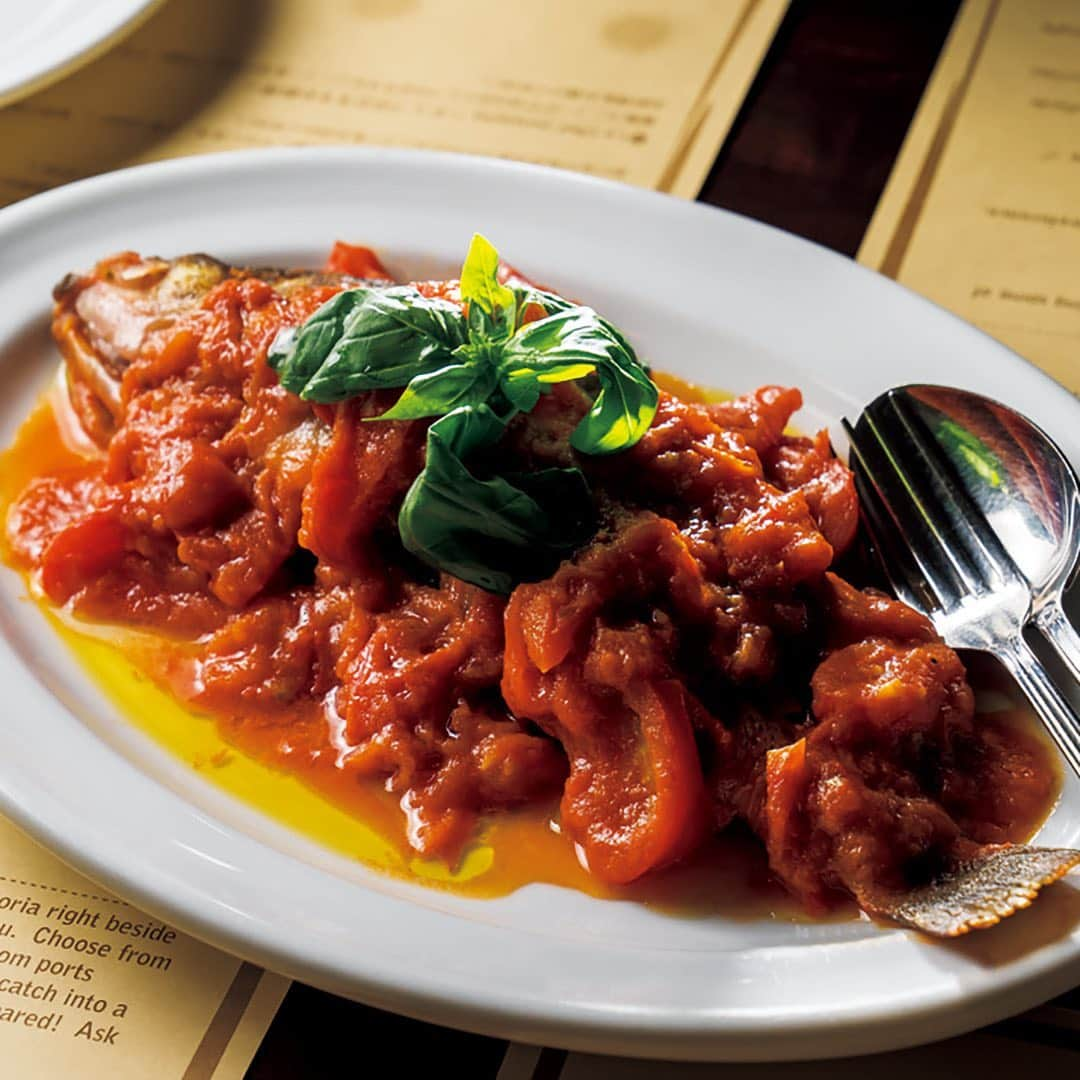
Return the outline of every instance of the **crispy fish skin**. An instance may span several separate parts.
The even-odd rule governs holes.
[[[1080,850],[1009,845],[986,851],[966,862],[956,865],[950,872],[929,885],[890,897],[878,895],[872,899],[860,897],[860,906],[870,914],[939,938],[956,938],[973,930],[991,927],[1033,903],[1042,888],[1057,881],[1080,863]]]
[[[101,261],[89,275],[67,274],[54,289],[53,335],[65,361],[68,392],[74,410],[84,429],[98,445],[105,446],[122,414],[120,383],[125,369],[146,348],[164,340],[184,315],[198,306],[209,291],[227,279],[255,278],[266,282],[285,297],[297,289],[315,286],[346,287],[386,285],[386,281],[363,280],[339,273],[269,268],[238,268],[199,252],[169,259],[124,252]]]

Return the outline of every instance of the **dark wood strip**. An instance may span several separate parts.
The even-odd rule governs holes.
[[[495,1080],[506,1051],[507,1041],[441,1027],[352,1002],[295,982],[288,992],[247,1073],[247,1080],[295,1080],[299,1078],[361,1075],[406,1077],[443,1075],[468,1076],[470,1080]]]
[[[532,1080],[559,1080],[568,1056],[566,1051],[548,1047],[543,1049],[540,1056],[533,1074]]]
[[[990,1033],[1037,1045],[1077,1052],[1077,1064],[1080,1069],[1080,1022],[1076,1027],[1060,1025],[1040,1015],[1041,1009],[999,1023],[987,1029]]]
[[[793,0],[699,199],[781,227],[852,256],[857,251],[959,6],[959,0],[813,0]]]

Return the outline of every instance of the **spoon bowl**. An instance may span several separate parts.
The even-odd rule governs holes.
[[[1054,441],[1032,421],[1004,404],[969,391],[941,386],[909,385],[891,393],[902,395],[955,473],[958,482],[1032,589],[1031,620],[1063,659],[1073,677],[1080,681],[1080,637],[1063,611],[1062,597],[1074,578],[1080,555],[1080,478]]]

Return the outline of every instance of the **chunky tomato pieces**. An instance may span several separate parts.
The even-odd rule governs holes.
[[[1054,776],[1042,748],[1000,727],[977,725],[963,667],[920,616],[892,600],[853,588],[831,571],[856,537],[858,508],[851,475],[832,453],[826,433],[804,438],[787,432],[799,391],[772,387],[716,405],[662,393],[654,425],[630,452],[579,461],[597,495],[601,524],[595,539],[546,580],[520,584],[508,599],[425,569],[403,552],[396,531],[397,507],[423,463],[426,422],[370,422],[394,400],[386,391],[314,408],[282,390],[264,358],[278,329],[300,323],[349,278],[386,279],[386,271],[369,250],[338,244],[323,275],[296,282],[192,262],[184,285],[162,294],[176,267],[121,255],[59,292],[56,334],[68,360],[71,402],[102,452],[31,484],[8,515],[9,547],[51,600],[86,618],[155,630],[169,638],[162,671],[178,692],[221,718],[226,730],[285,769],[321,755],[364,782],[379,781],[400,795],[410,844],[421,853],[457,859],[484,814],[561,794],[560,824],[598,878],[621,884],[683,858],[714,830],[741,819],[763,839],[774,873],[811,907],[848,893],[868,906],[982,844],[1002,842],[1045,810]],[[504,451],[526,469],[574,461],[567,442],[585,400],[571,387],[561,387],[511,429]],[[427,283],[424,292],[457,300],[454,283]]]

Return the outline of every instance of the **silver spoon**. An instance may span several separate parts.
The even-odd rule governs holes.
[[[1061,595],[1077,559],[1075,529],[1080,503],[1076,478],[1066,460],[1045,435],[1015,411],[971,393],[942,387],[910,386],[887,391],[865,409],[854,428],[845,421],[864,515],[886,572],[899,598],[927,614],[948,644],[991,652],[1006,665],[1034,706],[1072,768],[1080,775],[1080,721],[1023,637],[1024,626],[1034,619],[1080,678],[1080,643],[1061,609]]]
[[[1080,479],[1060,449],[1037,425],[1011,408],[978,394],[953,388],[930,386],[908,386],[903,389],[917,413],[957,472],[965,490],[1033,590],[1031,618],[1067,666],[1073,677],[1080,683],[1080,636],[1063,611],[1063,594],[1074,577],[1080,552]]]

